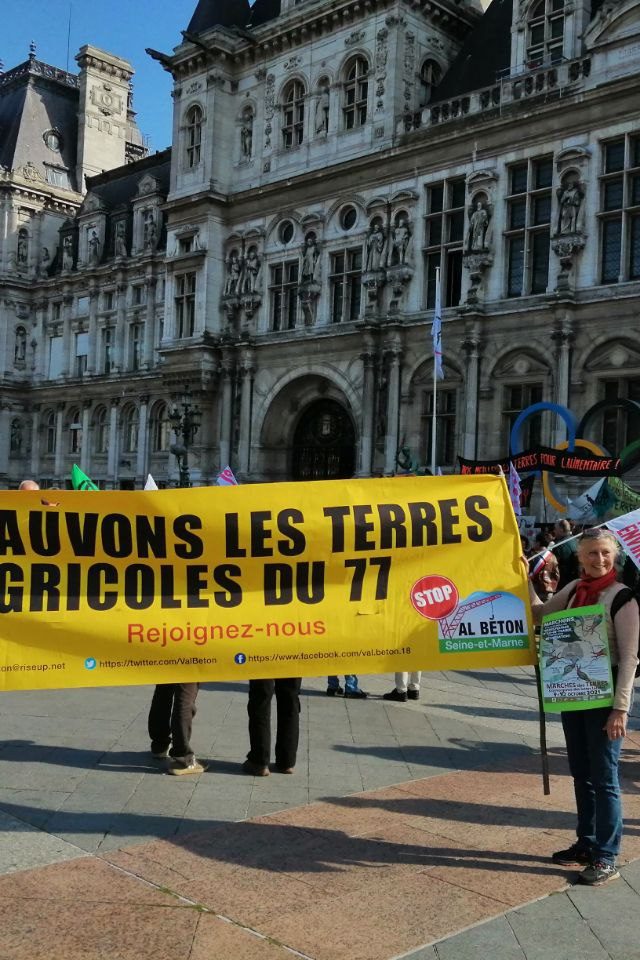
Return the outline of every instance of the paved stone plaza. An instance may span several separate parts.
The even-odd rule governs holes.
[[[207,684],[200,693],[193,740],[198,756],[210,762],[208,771],[197,779],[162,776],[163,764],[149,758],[145,713],[152,693],[147,687],[3,694],[1,699],[0,790],[0,960],[273,960],[296,956],[318,960],[476,960],[633,960],[640,957],[640,720],[633,718],[623,764],[626,822],[622,878],[597,891],[573,886],[574,872],[552,865],[548,854],[571,840],[574,819],[572,789],[566,773],[559,723],[548,723],[552,796],[542,795],[535,688],[532,670],[428,674],[419,703],[393,704],[378,698],[393,686],[388,677],[361,677],[371,697],[365,702],[326,698],[323,679],[305,681],[302,699],[302,738],[296,776],[252,779],[239,771],[246,752],[246,684]]]

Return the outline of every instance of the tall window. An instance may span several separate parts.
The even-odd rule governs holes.
[[[616,455],[628,444],[640,436],[640,409],[637,413],[621,407],[612,407],[603,411],[602,430],[602,444],[612,455]],[[622,399],[630,400],[640,403],[640,380],[622,379],[604,380],[604,399],[611,401]]]
[[[541,402],[543,398],[543,384],[539,383],[508,385],[504,386],[503,403],[503,419],[506,435],[506,447],[509,448],[511,430],[517,418],[523,410],[532,404]],[[522,436],[522,445],[523,451],[540,445],[542,441],[542,415],[538,414],[527,419],[523,425]]]
[[[54,412],[50,410],[45,419],[45,449],[47,454],[54,454],[56,450],[56,416]]]
[[[640,136],[636,135],[613,140],[604,144],[601,183],[600,217],[601,223],[601,283],[613,283],[640,278]]]
[[[175,313],[176,317],[176,337],[180,339],[193,336],[195,327],[195,307],[196,275],[194,271],[176,277]]]
[[[364,57],[357,57],[348,62],[345,69],[344,98],[343,115],[345,129],[352,129],[364,125],[367,119],[368,83],[369,64]]]
[[[297,296],[299,268],[298,259],[279,263],[271,266],[270,280],[271,328],[275,331],[295,328],[298,311],[298,300]]]
[[[362,247],[348,249],[331,254],[331,270],[329,279],[331,296],[331,323],[337,323],[355,320],[359,318],[361,306],[362,276]]]
[[[108,433],[109,431],[106,408],[101,407],[96,411],[94,425],[94,448],[96,454],[103,454],[107,452],[108,446]]]
[[[87,332],[76,333],[75,340],[75,376],[82,377],[87,369],[88,347],[88,342],[89,336]]]
[[[303,141],[304,133],[305,89],[301,81],[293,80],[286,86],[283,96],[283,118],[282,129],[283,145],[285,149],[300,145]]]
[[[457,178],[430,185],[427,189],[427,213],[425,225],[426,289],[426,307],[432,309],[435,305],[436,283],[436,269],[441,266],[441,293],[443,306],[456,306],[460,303],[461,290],[465,203],[465,178]]]
[[[73,409],[69,412],[68,435],[68,452],[75,455],[81,451],[82,443],[82,427],[79,409]]]
[[[122,424],[122,448],[123,452],[136,452],[138,445],[138,410],[130,406],[124,413]]]
[[[507,296],[512,297],[545,292],[548,284],[553,163],[550,157],[516,164],[509,168],[509,196],[507,200]]]
[[[528,33],[527,52],[527,65],[531,67],[557,63],[562,60],[563,53],[564,20],[565,0],[538,0],[532,4],[529,12],[527,26]]]
[[[456,422],[457,394],[455,389],[442,389],[438,388],[436,406],[436,467],[455,465],[456,460]],[[422,425],[421,434],[421,460],[431,468],[431,452],[433,417],[433,392],[424,392],[422,399],[421,421]]]
[[[427,58],[422,65],[420,71],[420,83],[421,87],[420,100],[420,106],[425,106],[431,101],[434,91],[441,81],[442,73],[442,69],[436,61]]]
[[[202,110],[199,106],[195,105],[188,110],[186,118],[186,163],[189,170],[195,167],[199,164],[201,157],[202,129],[202,123],[203,115]]]
[[[168,417],[168,410],[166,404],[159,404],[154,411],[151,422],[151,446],[152,452],[157,453],[163,452],[169,450],[170,424]]]
[[[111,372],[113,360],[114,327],[109,326],[102,328],[101,342],[102,364],[102,372],[107,375]]]

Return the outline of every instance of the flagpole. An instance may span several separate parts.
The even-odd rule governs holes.
[[[436,476],[436,458],[437,402],[438,357],[434,345],[433,358],[433,382],[432,405],[431,456],[431,469],[432,475]],[[440,277],[441,269],[437,266],[435,280],[436,288],[434,316],[433,323],[435,324],[437,319],[440,322],[441,308]]]

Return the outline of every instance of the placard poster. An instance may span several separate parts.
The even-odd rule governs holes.
[[[545,712],[573,711],[613,705],[614,694],[610,655],[604,607],[599,605],[569,609],[544,616],[542,621],[539,656],[543,703]]]

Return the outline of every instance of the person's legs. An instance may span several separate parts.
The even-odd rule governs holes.
[[[609,708],[586,711],[586,728],[590,761],[591,779],[595,793],[595,841],[593,849],[594,860],[614,864],[620,848],[623,827],[621,793],[619,784],[618,765],[623,742],[623,738],[611,741],[603,728],[609,713]]]
[[[336,691],[340,689],[340,685],[338,676],[332,676],[327,676],[327,686],[328,690],[334,690]]]
[[[349,692],[352,693],[358,691],[358,679],[357,675],[345,675],[344,679],[345,681],[345,692]]]
[[[592,781],[586,728],[585,715],[592,711],[564,711],[561,715],[567,750],[567,755],[570,771],[573,778],[577,812],[577,843],[580,849],[590,853],[596,844],[596,806],[595,793]]]
[[[275,692],[277,707],[277,728],[275,750],[275,759],[276,767],[281,770],[289,770],[295,767],[299,737],[299,723],[300,705],[299,694],[301,686],[301,677],[275,680]]]
[[[170,751],[170,756],[187,764],[194,758],[190,743],[193,721],[196,711],[195,703],[199,687],[198,683],[190,683],[186,684],[174,684],[175,688],[171,721],[171,727],[172,745]]]
[[[275,688],[275,680],[251,680],[249,684],[249,697],[247,707],[249,719],[249,732],[250,748],[247,758],[256,767],[268,767],[270,759],[271,737],[271,702]]]
[[[400,693],[407,693],[407,686],[409,678],[409,672],[395,672],[395,686],[396,690]]]
[[[148,718],[148,731],[151,742],[151,750],[154,755],[161,756],[166,752],[171,743],[171,718],[176,684],[158,684],[155,688],[150,707]]]
[[[408,674],[408,689],[411,691],[420,691],[421,677],[422,671],[415,671]]]

